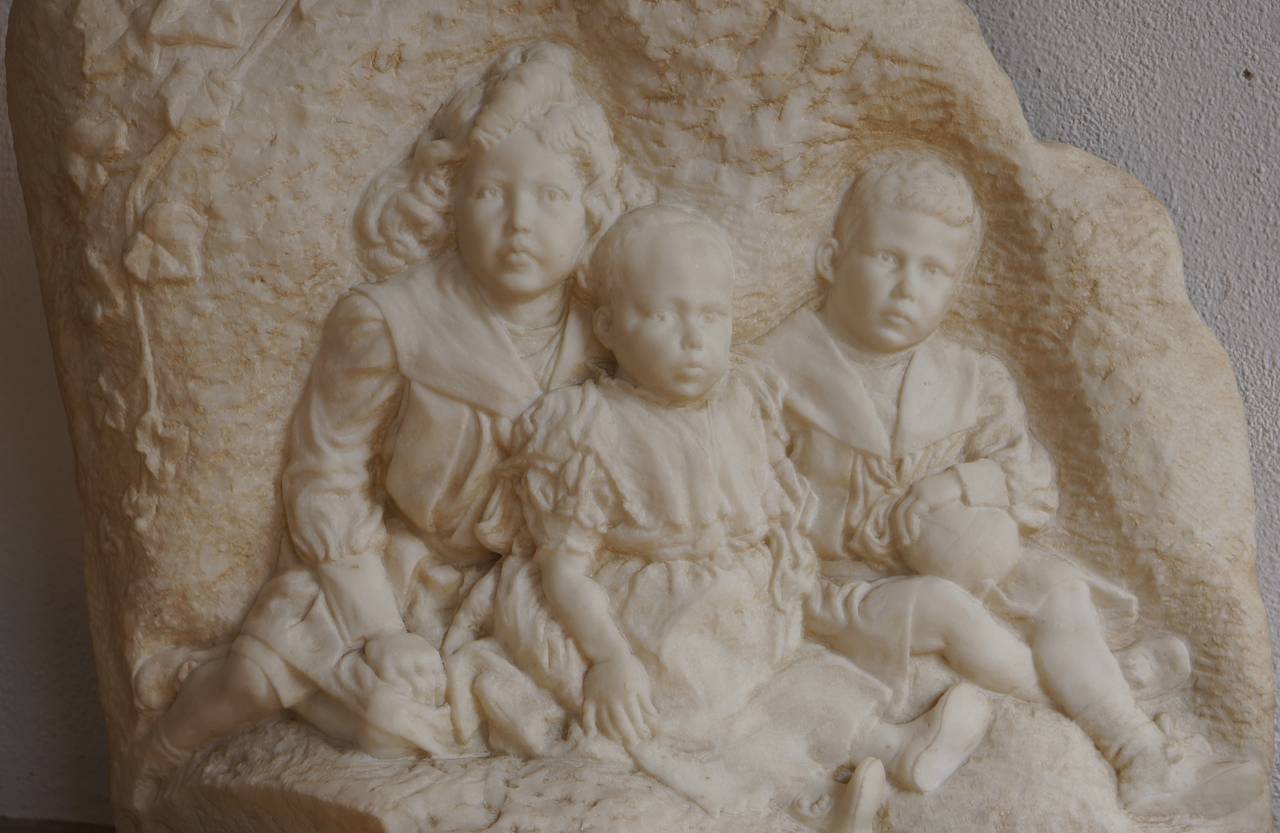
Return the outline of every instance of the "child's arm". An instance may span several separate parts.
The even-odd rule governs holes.
[[[921,520],[933,511],[964,500],[964,484],[955,467],[948,469],[915,482],[897,502],[890,515],[890,526],[893,537],[899,544],[915,540],[919,536]]]
[[[584,684],[582,723],[587,732],[597,731],[629,746],[648,736],[650,719],[657,714],[651,698],[648,674],[631,649],[609,611],[609,599],[603,588],[588,575],[593,552],[585,547],[559,546],[540,548],[535,559],[541,570],[544,593],[552,612],[591,663]]]
[[[1006,368],[996,359],[984,355],[980,360],[978,400],[980,404],[978,422],[968,436],[961,461],[944,471],[933,474],[914,483],[894,508],[890,520],[892,533],[897,541],[912,541],[918,536],[920,520],[934,511],[952,503],[1000,508],[1008,512],[1027,533],[1045,525],[1055,512],[1057,499],[1051,463],[1045,451],[1030,434],[1025,410],[1015,382]]]
[[[979,378],[981,411],[977,427],[967,442],[965,470],[966,490],[974,504],[997,505],[1006,509],[1026,534],[1046,526],[1056,513],[1058,499],[1053,465],[1046,451],[1031,434],[1026,413],[1016,382],[1006,367],[997,359],[984,355]]]
[[[588,574],[591,556],[588,552],[566,546],[557,548],[544,547],[538,550],[536,561],[541,571],[544,592],[557,619],[573,638],[589,661],[596,663],[631,653],[628,644],[611,616],[607,594]]]
[[[403,380],[398,370],[389,330],[374,302],[357,292],[337,302],[327,319],[316,358],[291,424],[281,488],[290,541],[298,561],[314,569],[340,637],[352,645],[389,636],[391,643],[400,643],[405,627],[381,557],[387,539],[371,464],[378,454],[379,440],[399,403]]]

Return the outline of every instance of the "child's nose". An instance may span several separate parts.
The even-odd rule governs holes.
[[[682,347],[689,350],[701,349],[704,345],[704,338],[701,329],[696,323],[690,322],[686,322],[683,330]]]
[[[912,300],[918,292],[923,278],[923,272],[920,266],[911,262],[906,262],[900,270],[898,280],[894,287],[893,297]]]
[[[531,224],[534,208],[532,196],[519,189],[511,197],[508,216],[509,227],[514,231],[527,231],[531,228]]]

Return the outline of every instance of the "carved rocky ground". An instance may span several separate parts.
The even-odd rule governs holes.
[[[136,742],[155,716],[136,707],[130,680],[136,663],[163,647],[225,642],[272,570],[283,527],[277,493],[284,431],[315,349],[320,322],[341,293],[367,279],[351,217],[370,178],[399,163],[459,72],[480,69],[502,47],[542,37],[573,44],[627,156],[664,199],[694,203],[727,225],[739,246],[738,335],[753,339],[816,293],[810,255],[858,158],[885,145],[926,141],[967,159],[990,217],[989,245],[950,325],[953,336],[1003,357],[1016,374],[1036,432],[1058,465],[1062,528],[1053,544],[1140,595],[1144,630],[1186,634],[1195,658],[1194,686],[1160,706],[1222,746],[1270,762],[1273,697],[1265,618],[1254,580],[1253,510],[1241,407],[1227,360],[1187,303],[1176,237],[1163,209],[1137,182],[1076,150],[1041,145],[1030,136],[1013,93],[960,2],[511,2],[497,12],[488,3],[334,0],[240,3],[182,0],[52,0],[16,5],[10,38],[11,111],[47,311],[77,454],[100,685],[109,722],[117,804],[129,804]],[[1124,830],[1128,822],[1114,810],[1114,781],[1074,727],[1009,707],[979,758],[936,796],[893,801],[888,818],[898,830],[928,830],[943,816],[958,830],[997,820],[1009,830],[1046,829],[1043,819],[1075,819],[1053,829]],[[190,809],[216,813],[229,768],[267,749],[333,755],[288,729],[272,729],[263,747],[242,738],[214,752],[203,775],[192,771]],[[1061,816],[1026,798],[1019,775],[1056,760],[1078,775]],[[1266,808],[1222,830],[1267,830]],[[683,813],[648,785],[636,788],[664,812]],[[286,781],[293,808],[311,813],[299,781]],[[432,765],[418,764],[395,777],[421,785]],[[335,780],[365,766],[346,755]],[[431,815],[400,810],[397,817],[421,826]]]
[[[421,760],[378,761],[359,753],[339,751],[301,723],[272,723],[222,742],[187,765],[156,806],[157,829],[197,831],[236,829],[286,833],[332,830],[335,823],[354,833],[464,833],[468,831],[561,833],[678,830],[801,833],[811,830],[782,809],[762,818],[724,814],[714,819],[681,796],[647,778],[611,765],[582,761],[523,762],[510,758],[439,763]],[[1227,821],[1138,824],[1127,817],[1114,800],[1114,774],[1092,751],[1091,742],[1067,720],[1042,708],[1009,702],[1002,703],[988,743],[950,782],[933,794],[894,793],[883,812],[883,832],[1052,830],[1073,833],[1235,833],[1266,829],[1266,801]]]

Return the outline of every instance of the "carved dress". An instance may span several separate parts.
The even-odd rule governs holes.
[[[791,457],[817,493],[818,505],[812,538],[826,574],[844,580],[905,573],[889,523],[894,507],[916,481],[952,468],[960,478],[966,503],[1005,509],[1027,537],[1046,527],[1055,515],[1058,501],[1052,464],[1046,452],[1031,435],[1016,384],[1000,361],[935,335],[906,357],[885,391],[875,390],[872,374],[837,343],[816,313],[801,309],[765,338],[759,352],[789,383],[785,417],[792,440]],[[1136,600],[1124,590],[1085,573],[1065,559],[1029,544],[1024,538],[1022,566],[986,601],[1012,615],[1028,614],[1046,585],[1067,577],[1084,577],[1093,589],[1095,601],[1115,623],[1131,623],[1136,617]],[[862,650],[855,660],[901,692],[906,683],[912,609],[870,612],[874,581],[858,585],[852,627],[863,629]]]
[[[306,388],[293,419],[282,486],[289,531],[277,575],[263,588],[232,649],[262,667],[284,703],[339,738],[377,747],[366,737],[343,737],[370,720],[383,735],[436,755],[452,752],[447,706],[443,707],[443,672],[430,702],[404,697],[375,676],[359,653],[367,638],[410,629],[438,646],[461,598],[496,558],[475,537],[473,529],[496,480],[496,471],[506,455],[513,421],[535,399],[551,387],[581,381],[593,350],[587,312],[571,303],[561,321],[543,333],[512,333],[494,315],[453,255],[437,267],[421,267],[379,284],[360,287],[337,303],[327,321]]]
[[[567,715],[579,714],[585,661],[538,601],[537,556],[566,547],[593,554],[591,576],[609,596],[613,619],[650,678],[656,708],[655,737],[627,750],[636,765],[710,809],[750,807],[802,782],[829,778],[834,768],[848,762],[851,745],[882,706],[888,692],[843,658],[802,641],[802,607],[816,574],[813,552],[802,536],[802,510],[810,494],[785,455],[780,388],[761,368],[739,364],[699,402],[673,406],[611,376],[546,395],[518,424],[503,484],[495,494],[480,531],[493,548],[507,552],[493,599],[496,641],[521,671],[552,692]]]

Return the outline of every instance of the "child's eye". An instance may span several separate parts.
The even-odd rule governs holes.
[[[499,190],[496,186],[490,185],[482,185],[476,188],[474,195],[475,199],[491,199],[499,196]]]
[[[550,202],[562,202],[567,201],[569,197],[568,193],[561,189],[553,187],[546,187],[541,190],[541,195],[544,200]]]
[[[897,256],[890,252],[884,251],[876,252],[876,258],[882,263],[896,266],[898,262]]]
[[[649,313],[649,318],[654,321],[665,322],[669,317],[666,311],[660,310],[655,310]]]

